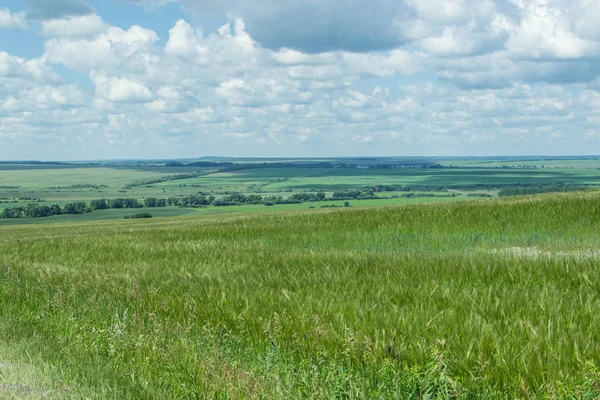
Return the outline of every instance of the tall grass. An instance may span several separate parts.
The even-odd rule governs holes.
[[[0,333],[7,343],[26,343],[28,351],[54,366],[75,396],[103,398],[518,398],[598,398],[600,381],[600,278],[598,244],[600,237],[600,193],[592,192],[473,202],[366,209],[136,221],[125,221],[79,225],[5,227],[0,229]]]

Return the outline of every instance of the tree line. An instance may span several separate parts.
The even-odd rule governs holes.
[[[62,207],[57,204],[48,205],[30,204],[24,207],[5,208],[0,216],[3,218],[34,218],[47,217],[56,215],[73,214],[84,214],[92,211],[90,207],[84,202],[75,202],[66,204]]]
[[[89,205],[84,202],[76,202],[65,204],[62,208],[59,204],[45,205],[31,203],[26,206],[7,208],[2,211],[1,218],[35,218],[48,217],[57,215],[78,214],[85,214],[95,210],[114,209],[132,209],[144,207],[144,204],[133,198],[119,198],[115,199],[110,199],[92,200]]]
[[[28,217],[35,218],[66,214],[83,214],[97,210],[118,209],[156,208],[165,207],[197,207],[214,206],[218,207],[244,205],[261,205],[270,206],[284,204],[297,204],[309,202],[320,202],[330,200],[346,200],[381,199],[375,195],[376,192],[397,190],[406,191],[407,187],[377,186],[352,189],[336,190],[329,199],[324,191],[313,193],[295,193],[286,198],[274,195],[264,196],[253,194],[232,193],[218,198],[200,192],[188,196],[163,198],[149,197],[141,201],[135,198],[100,199],[90,201],[89,205],[84,202],[76,202],[67,204],[62,207],[57,204],[49,205],[43,205],[31,203],[26,206],[9,208],[4,209],[0,216],[2,218],[23,218]],[[434,196],[444,197],[444,195],[437,195],[407,192],[401,195],[396,195],[392,197],[427,197]],[[448,194],[449,197],[456,194]]]
[[[533,185],[529,186],[509,187],[501,189],[498,193],[499,197],[515,196],[526,195],[530,195],[547,193],[560,192],[566,192],[579,191],[588,189],[588,187],[584,185],[572,184],[559,184],[555,185]]]

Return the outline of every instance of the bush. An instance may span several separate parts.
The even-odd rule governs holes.
[[[493,198],[493,196],[489,194],[485,193],[470,193],[466,196],[468,197],[472,197],[487,198]]]
[[[135,214],[124,217],[124,219],[143,219],[152,218],[152,215],[149,213],[137,213],[139,214]]]

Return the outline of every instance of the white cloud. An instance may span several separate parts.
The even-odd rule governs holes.
[[[206,154],[283,154],[289,155],[461,153],[475,151],[514,152],[518,149],[535,149],[536,138],[561,152],[581,148],[585,132],[591,132],[600,120],[598,64],[595,47],[600,33],[593,21],[597,7],[591,1],[539,0],[506,2],[465,0],[407,1],[401,6],[383,0],[365,23],[374,24],[381,6],[389,6],[390,16],[382,19],[384,42],[392,32],[400,38],[389,48],[375,42],[369,52],[354,38],[326,37],[324,43],[307,49],[310,32],[293,32],[290,26],[276,34],[297,36],[278,39],[288,47],[271,46],[266,37],[252,34],[258,29],[265,35],[274,15],[285,14],[283,1],[270,16],[238,18],[254,5],[242,0],[242,12],[230,11],[229,22],[207,33],[180,18],[161,42],[156,32],[135,25],[128,29],[105,26],[96,14],[43,22],[45,54],[31,61],[0,52],[0,125],[10,126],[11,137],[53,139],[85,136],[85,143],[92,143],[97,156],[122,157],[129,151],[156,157],[189,155],[190,149],[199,148]],[[336,18],[327,10],[339,0],[326,0],[325,12],[316,23],[353,21],[357,10],[349,9]],[[65,86],[50,65],[56,64],[75,72],[64,79],[83,81]],[[290,0],[298,13],[308,6],[310,13],[321,3]],[[258,28],[255,22],[261,18],[268,25]],[[361,32],[374,32],[374,26],[366,26]]]
[[[4,110],[13,111],[27,111],[45,109],[68,108],[80,106],[84,105],[86,95],[77,87],[73,85],[68,85],[56,87],[48,85],[44,86],[40,86],[30,89],[21,90],[14,95],[10,96],[4,100],[1,106]]]
[[[54,38],[45,42],[46,56],[51,63],[62,64],[71,69],[86,72],[91,69],[111,68],[116,69],[126,68],[139,71],[145,69],[153,59],[149,51],[158,39],[157,34],[153,31],[135,25],[126,31],[116,27],[109,27],[106,32],[90,38]]]
[[[181,19],[176,22],[174,27],[169,30],[169,39],[164,49],[165,53],[192,60],[198,60],[202,55],[206,56],[207,48],[198,43],[200,42],[202,37],[202,32],[197,33],[185,20]]]
[[[600,56],[600,45],[597,41],[600,37],[597,30],[591,28],[590,23],[577,24],[577,19],[572,18],[569,14],[570,4],[556,1],[538,0],[530,2],[518,2],[517,4],[522,14],[522,18],[518,27],[513,33],[507,44],[507,48],[511,55],[523,59],[553,59],[566,60]],[[573,1],[574,7],[586,12],[588,8],[596,15],[600,16],[597,3],[585,1]],[[584,38],[579,35],[578,31],[584,34]],[[587,7],[582,7],[585,3]]]
[[[96,95],[103,99],[113,102],[122,103],[142,103],[151,101],[153,97],[149,89],[141,83],[122,78],[111,77],[107,77],[96,72],[92,71],[90,74],[90,78],[96,87]]]
[[[157,99],[146,105],[148,109],[155,112],[170,113],[174,113],[183,112],[193,105],[194,99],[190,95],[182,93],[182,90],[178,88],[170,86],[165,86],[160,88],[156,92],[156,98]]]
[[[61,80],[53,69],[48,65],[45,57],[28,60],[14,56],[0,50],[0,77],[10,79],[21,79],[26,81],[28,80],[42,83],[45,82],[57,82]]]
[[[7,8],[0,8],[0,29],[23,29],[27,26],[26,22],[25,13],[13,13]]]
[[[42,31],[44,35],[58,37],[74,37],[89,36],[104,32],[109,28],[97,14],[90,14],[88,15],[78,16],[74,16],[63,19],[57,19],[42,21]]]
[[[285,48],[272,53],[271,57],[278,63],[284,65],[321,65],[334,64],[338,59],[335,54],[331,53],[313,54],[307,54],[291,49]]]

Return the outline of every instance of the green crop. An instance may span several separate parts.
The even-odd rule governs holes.
[[[92,398],[485,398],[596,398],[600,396],[600,249],[600,192],[586,192],[491,200],[388,207],[224,215],[0,228],[0,345],[17,348],[10,357],[43,366],[57,384],[50,388],[57,397]]]

